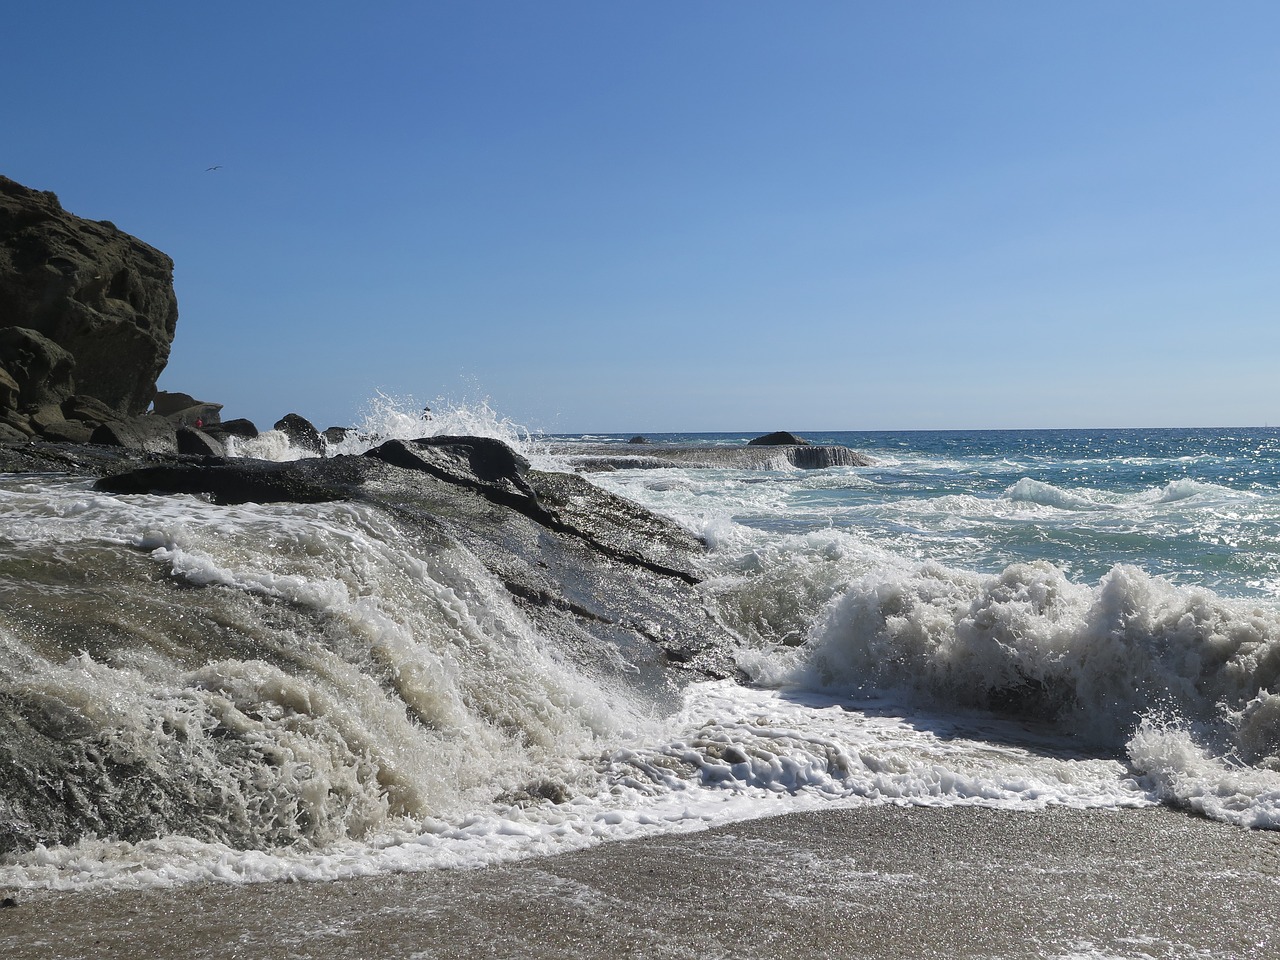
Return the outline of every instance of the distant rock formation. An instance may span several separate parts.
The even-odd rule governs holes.
[[[748,441],[748,445],[767,446],[808,445],[810,441],[785,431],[777,431]]]
[[[0,175],[0,423],[22,435],[43,434],[51,422],[65,419],[50,412],[74,397],[99,401],[115,418],[126,419],[144,414],[156,391],[156,381],[167,362],[179,315],[173,285],[173,262],[167,255],[123,232],[108,221],[89,221],[64,211],[54,193],[31,189]],[[32,420],[43,409],[45,426]]]

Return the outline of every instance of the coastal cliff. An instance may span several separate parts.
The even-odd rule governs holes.
[[[0,175],[0,418],[28,427],[42,408],[62,404],[73,396],[88,397],[102,405],[100,416],[130,417],[143,413],[152,401],[157,380],[168,359],[179,313],[173,286],[173,261],[165,254],[107,222],[87,220],[65,211],[53,193],[31,189]]]

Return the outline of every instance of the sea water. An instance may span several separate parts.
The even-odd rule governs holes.
[[[499,862],[614,840],[835,804],[981,805],[1012,810],[1173,805],[1248,828],[1280,828],[1280,686],[1280,430],[807,433],[811,442],[844,444],[869,454],[873,465],[800,471],[779,457],[748,469],[711,455],[699,466],[589,471],[589,479],[685,526],[707,540],[699,589],[707,609],[738,637],[732,654],[746,682],[673,676],[661,691],[589,662],[540,635],[485,567],[460,547],[427,550],[373,505],[215,505],[197,497],[107,496],[70,477],[0,476],[0,761],[7,775],[0,798],[0,886],[71,888],[334,878]],[[485,407],[445,408],[424,421],[415,405],[382,403],[336,452],[357,452],[389,436],[474,433],[500,437],[545,469],[582,467],[584,451],[689,445],[736,451],[754,434],[649,435],[649,447],[627,444],[629,436],[535,437]],[[269,433],[237,452],[280,459],[302,455]]]

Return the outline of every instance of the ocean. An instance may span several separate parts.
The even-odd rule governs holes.
[[[671,519],[707,542],[696,588],[706,616],[732,636],[733,677],[638,669],[624,654],[608,664],[541,633],[479,557],[421,542],[369,503],[218,505],[196,496],[111,496],[72,476],[0,474],[0,888],[8,892],[156,890],[207,880],[235,884],[370,877],[517,862],[637,838],[690,833],[780,814],[885,806],[1030,811],[1109,811],[1168,806],[1246,830],[1280,830],[1280,429],[801,432],[813,444],[850,446],[871,464],[801,470],[769,450],[744,460],[747,433],[556,436],[533,435],[483,406],[440,410],[429,423],[384,404],[336,453],[355,453],[388,436],[475,434],[503,438],[540,469],[583,470],[589,481]],[[301,456],[279,434],[266,434],[237,453],[279,460]],[[663,451],[698,451],[664,462]]]

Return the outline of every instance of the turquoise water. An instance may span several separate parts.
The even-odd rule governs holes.
[[[1280,594],[1280,430],[1269,428],[1230,429],[1078,430],[943,432],[804,432],[812,443],[845,445],[867,453],[877,461],[871,467],[774,473],[758,496],[741,496],[743,483],[767,479],[722,473],[723,486],[700,484],[696,498],[660,497],[646,491],[647,476],[630,485],[633,494],[657,508],[677,512],[707,508],[718,495],[733,503],[733,521],[762,529],[798,532],[834,527],[844,529],[895,554],[919,560],[929,559],[991,573],[1015,563],[1042,559],[1063,568],[1074,581],[1095,581],[1117,564],[1131,564],[1176,583],[1201,585],[1231,597],[1275,597]],[[648,434],[653,444],[741,444],[757,434]],[[619,435],[590,440],[621,442],[630,438]]]

